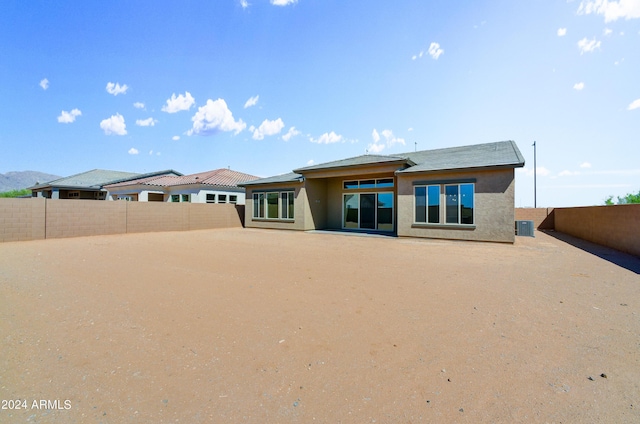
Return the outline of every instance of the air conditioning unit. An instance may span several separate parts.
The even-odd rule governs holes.
[[[517,236],[523,236],[534,237],[534,221],[526,220],[519,220],[515,222],[515,232]]]

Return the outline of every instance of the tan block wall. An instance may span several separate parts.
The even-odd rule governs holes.
[[[230,204],[191,204],[189,208],[189,230],[222,228],[242,227],[242,223],[236,205]]]
[[[34,198],[24,199],[8,199],[0,198],[0,242],[13,241],[24,241],[40,239],[116,234],[132,232],[175,231],[221,228],[242,227],[242,218],[240,214],[244,214],[244,205],[220,204],[205,204],[144,202],[105,201]]]
[[[515,208],[515,220],[523,220],[534,221],[534,227],[538,229],[554,229],[554,208]]]
[[[635,255],[640,257],[640,204],[630,204],[628,205],[618,205],[568,208],[558,208],[554,209],[556,231],[568,234],[573,236]]]
[[[124,202],[121,201],[113,203],[122,203],[127,205],[127,225],[126,232],[131,233],[147,232],[170,231],[184,231],[189,229],[188,223],[189,215],[189,207],[194,206],[196,204],[182,203],[138,202]]]
[[[398,217],[397,232],[399,236],[403,236],[482,241],[508,242],[512,244],[515,240],[515,223],[514,200],[515,186],[514,173],[512,169],[507,170],[454,173],[439,173],[435,175],[429,175],[403,176],[398,178]],[[468,179],[475,178],[475,228],[466,228],[462,226],[455,228],[447,227],[413,225],[414,213],[414,202],[413,181],[420,181]]]
[[[120,234],[126,232],[126,202],[116,202],[70,199],[46,199],[46,238],[58,238],[99,235]]]
[[[36,240],[45,238],[45,205],[46,203],[44,198],[0,198],[0,242],[19,241]]]

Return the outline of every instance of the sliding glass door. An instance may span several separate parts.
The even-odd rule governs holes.
[[[365,193],[343,194],[343,228],[348,229],[365,229],[370,230],[393,231],[394,227],[393,223],[394,207],[394,196],[392,192],[381,192],[377,193]]]

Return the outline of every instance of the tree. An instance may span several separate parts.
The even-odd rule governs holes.
[[[31,191],[27,189],[22,189],[20,190],[13,190],[5,192],[0,193],[0,198],[13,198],[20,197],[29,196],[31,195]]]
[[[617,204],[640,204],[640,189],[637,193],[629,193],[623,197],[617,196]],[[604,200],[605,205],[611,205],[615,204],[613,200],[613,196],[610,196]]]

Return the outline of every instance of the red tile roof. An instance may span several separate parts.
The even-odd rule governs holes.
[[[145,185],[167,187],[180,185],[197,184],[201,184],[217,186],[236,187],[240,183],[258,179],[259,177],[224,168],[215,170],[188,175],[180,176],[176,176],[168,175],[151,177],[128,181],[124,183],[114,184],[106,187],[111,188],[133,185]]]

